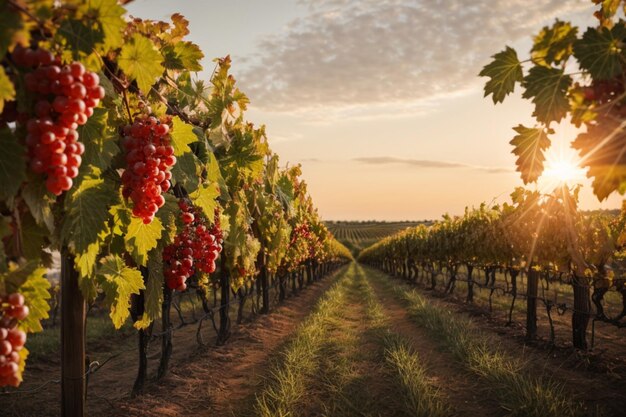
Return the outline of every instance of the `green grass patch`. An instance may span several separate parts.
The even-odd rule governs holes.
[[[545,376],[535,377],[527,371],[532,364],[525,363],[520,359],[512,357],[502,349],[493,345],[494,341],[485,334],[469,319],[430,303],[415,290],[402,286],[392,284],[387,277],[376,271],[372,271],[371,276],[391,290],[406,303],[412,320],[417,324],[427,329],[440,344],[452,353],[459,363],[488,382],[489,388],[496,396],[500,404],[510,416],[547,417],[580,416],[587,415],[583,403],[572,399],[565,390],[563,385]]]

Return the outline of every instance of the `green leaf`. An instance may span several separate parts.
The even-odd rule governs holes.
[[[223,178],[221,172],[219,164],[214,154],[215,153],[210,152],[209,161],[205,167],[207,176],[207,180],[211,182],[216,182],[218,183],[223,182]]]
[[[597,28],[588,28],[581,39],[574,44],[574,54],[578,61],[581,68],[587,71],[596,80],[609,79],[614,77],[623,72],[622,62],[624,61],[623,41],[626,37],[626,27],[623,22],[619,22],[613,28],[609,29],[605,27]]]
[[[165,204],[156,212],[156,217],[159,218],[165,230],[160,239],[157,249],[162,248],[173,241],[177,233],[177,219],[180,213],[180,209],[178,205],[178,199],[170,193],[164,194]]]
[[[569,96],[570,106],[571,122],[578,128],[584,123],[588,123],[596,118],[596,114],[592,107],[585,100],[585,93],[580,88],[570,90]]]
[[[117,144],[117,134],[115,130],[107,125],[108,111],[104,108],[99,107],[94,109],[94,113],[83,126],[79,126],[78,131],[80,140],[85,146],[85,151],[82,156],[83,166],[91,165],[96,167],[103,171],[109,168],[114,157],[120,150]]]
[[[294,190],[293,183],[287,175],[281,175],[278,180],[276,186],[276,192],[277,196],[285,208],[289,207],[294,198]]]
[[[14,196],[23,182],[26,178],[26,172],[25,149],[18,141],[16,136],[8,128],[0,129],[0,199],[4,200]]]
[[[533,115],[538,121],[548,125],[551,121],[559,122],[567,113],[569,109],[569,102],[567,96],[567,92],[572,82],[571,77],[564,74],[563,70],[541,66],[534,66],[530,70],[528,75],[524,78],[523,85],[525,89],[523,96],[525,98],[530,98],[535,105],[535,110]]]
[[[202,71],[202,67],[200,63],[204,55],[198,46],[191,42],[186,41],[184,42],[178,42],[173,45],[168,45],[163,49],[164,63],[165,68],[175,70],[184,70],[196,72],[198,71]]]
[[[190,152],[189,152],[177,158],[177,161],[171,171],[173,180],[184,187],[188,193],[194,192],[198,186],[198,169],[200,166],[199,162],[195,156]]]
[[[106,178],[101,178],[97,169],[92,176],[85,176],[82,181],[67,194],[65,200],[65,207],[66,211],[61,233],[62,239],[77,257],[78,266],[82,274],[91,275],[87,273],[93,270],[93,263],[89,263],[98,255],[103,234],[109,233],[108,221],[112,217],[108,210],[117,202],[118,196],[115,190],[115,183]]]
[[[577,39],[577,28],[572,26],[569,22],[564,22],[557,19],[552,27],[544,27],[535,38],[533,46],[531,50],[531,56],[534,63],[545,66],[558,65],[566,61],[572,53],[574,43]]]
[[[545,161],[544,151],[550,146],[550,141],[546,135],[552,131],[547,132],[541,128],[527,128],[520,124],[513,129],[518,133],[509,143],[515,147],[512,153],[518,157],[516,163],[524,184],[536,181],[544,170],[543,162]]]
[[[63,21],[57,32],[61,36],[65,38],[69,52],[73,52],[78,51],[82,52],[86,55],[90,55],[96,47],[96,45],[104,41],[104,34],[99,30],[89,26],[85,21],[74,19],[68,19]]]
[[[20,237],[22,253],[26,259],[34,259],[41,260],[44,265],[51,259],[49,253],[43,251],[43,249],[46,245],[46,238],[48,235],[48,231],[43,227],[38,225],[33,217],[28,211],[20,215]]]
[[[11,101],[15,99],[15,95],[16,93],[13,84],[6,74],[4,67],[0,66],[0,113],[2,113],[6,101]]]
[[[29,278],[31,276],[39,273],[40,266],[38,262],[34,260],[31,260],[19,265],[8,272],[0,275],[0,285],[4,285],[4,288],[0,288],[5,293],[11,293],[19,291],[19,289]]]
[[[161,305],[163,298],[163,287],[164,283],[163,276],[163,267],[160,249],[156,251],[152,251],[149,256],[148,267],[149,273],[144,296],[144,315],[141,320],[135,323],[135,328],[146,328],[153,321],[160,317],[161,311]]]
[[[143,278],[139,270],[126,266],[123,259],[116,255],[109,255],[101,260],[96,273],[97,278],[106,296],[106,301],[111,307],[110,317],[116,329],[120,328],[129,316],[130,298],[132,294],[139,294],[140,290],[144,289]]]
[[[200,207],[211,223],[213,221],[215,210],[218,206],[218,203],[216,199],[220,194],[219,188],[215,182],[210,184],[203,184],[194,192],[190,194],[190,196],[194,204]]]
[[[522,67],[515,50],[507,46],[505,50],[498,53],[493,56],[494,60],[485,66],[478,75],[492,78],[485,84],[484,91],[485,97],[491,94],[494,104],[502,102],[506,96],[514,91],[515,83],[522,81],[523,77]]]
[[[147,38],[139,34],[135,34],[130,41],[122,47],[118,62],[120,67],[131,80],[136,80],[139,88],[143,93],[148,93],[152,86],[163,73],[164,67],[162,66],[163,58],[152,42]]]
[[[31,214],[39,225],[45,225],[51,234],[55,228],[54,221],[54,217],[52,211],[52,207],[55,202],[55,198],[54,195],[47,191],[44,181],[33,179],[27,182],[21,191],[21,195],[29,209]]]
[[[25,303],[29,308],[29,314],[26,319],[20,323],[20,328],[27,332],[37,332],[42,331],[41,320],[47,319],[50,306],[47,300],[50,299],[50,282],[45,278],[46,268],[37,268],[33,273],[28,276],[26,280],[21,286],[19,290],[25,297]]]
[[[125,11],[123,7],[119,5],[117,0],[91,0],[83,4],[82,9],[86,16],[90,19],[95,21],[99,26],[104,35],[104,43],[105,51],[116,49],[123,45],[123,33],[126,27],[126,23],[123,17]]]
[[[178,157],[192,151],[188,145],[197,141],[198,141],[198,137],[194,131],[194,126],[183,122],[177,115],[173,119],[173,127],[170,134],[171,138],[171,144],[174,149],[174,155]]]
[[[577,149],[583,161],[582,166],[588,169],[587,176],[593,179],[592,185],[594,193],[601,201],[607,198],[612,192],[617,191],[623,194],[626,187],[626,131],[621,125],[621,121],[611,117],[598,117],[595,123],[588,125],[587,131],[579,134],[572,144],[572,148]]]
[[[148,224],[144,224],[141,218],[136,217],[132,217],[130,224],[124,238],[127,250],[131,255],[137,264],[142,266],[146,266],[148,259],[148,253],[157,246],[158,241],[161,237],[163,230],[163,226],[159,218],[155,217],[152,222]]]

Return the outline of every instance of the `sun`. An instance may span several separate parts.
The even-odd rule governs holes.
[[[579,166],[580,158],[572,149],[561,149],[557,151],[547,151],[544,171],[541,177],[541,182],[548,188],[554,188],[562,185],[571,186],[581,184],[585,178],[585,170]]]

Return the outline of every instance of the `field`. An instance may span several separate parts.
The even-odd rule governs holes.
[[[626,0],[588,1],[587,28],[578,2],[531,2],[513,10],[504,1],[478,0],[466,8],[457,0],[430,2],[369,1],[227,2],[151,2],[147,0],[1,0],[0,13],[0,417],[136,417],[183,416],[250,417],[624,417],[626,413],[626,53]],[[346,218],[439,220],[407,221],[330,221]],[[505,110],[511,95],[529,105]],[[528,44],[521,38],[531,27],[537,30]],[[500,110],[486,112],[488,99]],[[476,88],[477,75],[484,83],[483,92]],[[521,52],[507,45],[531,47]]]
[[[366,221],[361,222],[353,221],[326,221],[325,224],[337,240],[338,240],[351,250],[355,256],[363,249],[384,238],[407,228],[415,226],[419,224],[429,224],[429,222],[408,221],[392,222]]]
[[[623,383],[624,368],[615,368],[611,372],[576,369],[580,364],[560,353],[547,355],[541,347],[523,348],[523,343],[494,324],[485,316],[429,294],[367,267],[353,263],[307,288],[281,305],[275,304],[271,316],[257,316],[248,310],[244,323],[235,329],[231,341],[223,347],[197,346],[195,326],[182,327],[174,332],[175,351],[170,375],[159,382],[153,381],[156,362],[150,359],[150,382],[141,396],[133,398],[129,395],[136,367],[132,329],[114,334],[106,330],[91,332],[89,360],[110,361],[89,378],[88,413],[93,416],[215,415],[220,416],[459,416],[463,415],[584,416],[619,416],[626,402]],[[44,389],[37,389],[42,380],[57,380],[59,373],[59,362],[51,359],[54,349],[38,354],[35,346],[24,394],[0,397],[5,416],[58,416],[59,386],[53,381]],[[188,298],[181,302],[184,320],[191,322],[193,309]],[[39,405],[43,401],[51,405],[43,410]]]

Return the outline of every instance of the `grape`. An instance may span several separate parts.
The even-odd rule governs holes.
[[[21,360],[19,352],[24,346],[26,339],[26,333],[17,328],[18,322],[23,320],[29,315],[29,308],[25,303],[25,299],[23,295],[19,293],[13,293],[6,296],[0,297],[0,386],[18,386],[21,380],[19,369],[19,365]]]
[[[14,63],[18,66],[33,69],[24,76],[25,88],[34,95],[34,115],[25,122],[28,134],[25,140],[28,150],[29,166],[34,173],[46,175],[46,187],[52,194],[59,195],[73,186],[72,179],[77,176],[85,146],[70,147],[66,145],[78,142],[77,126],[86,124],[89,117],[93,115],[93,109],[104,96],[104,90],[99,84],[98,74],[86,71],[82,63],[76,62],[60,67],[60,62],[52,53],[41,48],[30,49],[17,46],[11,55]]]
[[[124,129],[124,135],[123,146],[126,153],[126,169],[122,176],[122,192],[124,197],[133,201],[133,215],[142,219],[145,224],[150,223],[158,210],[166,202],[161,194],[169,189],[168,179],[172,177],[170,170],[176,160],[166,160],[160,158],[167,152],[173,153],[173,148],[170,144],[169,129],[170,118],[165,118],[160,121],[153,117],[144,115],[137,118],[132,125],[127,125]]]
[[[213,273],[216,267],[215,260],[221,251],[222,235],[218,214],[216,213],[212,228],[208,230],[206,217],[199,207],[194,206],[182,198],[178,203],[182,212],[181,217],[184,226],[181,232],[175,237],[174,242],[166,247],[163,252],[164,270],[167,285],[170,289],[182,291],[186,288],[186,280],[196,272]]]

